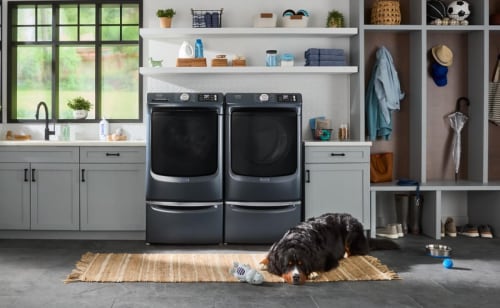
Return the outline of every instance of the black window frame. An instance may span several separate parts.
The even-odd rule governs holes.
[[[96,4],[96,37],[94,41],[90,41],[96,49],[95,72],[96,79],[95,82],[95,118],[82,120],[72,119],[58,119],[58,107],[62,102],[58,102],[58,88],[56,80],[58,68],[57,53],[57,47],[67,45],[75,45],[74,41],[67,42],[63,41],[52,41],[49,45],[46,41],[40,42],[25,42],[18,45],[46,45],[51,47],[53,51],[52,78],[52,94],[50,102],[46,102],[51,107],[49,117],[51,121],[58,123],[98,123],[102,117],[101,110],[101,88],[100,71],[101,57],[99,56],[103,45],[130,42],[120,40],[116,41],[106,40],[102,40],[100,36],[101,26],[105,26],[108,24],[101,24],[100,19],[100,10],[103,5],[114,4],[137,4],[139,8],[139,30],[143,26],[143,0],[83,0],[71,1],[67,0],[59,1],[55,0],[41,1],[31,0],[33,1],[22,1],[8,2],[7,17],[7,77],[7,103],[6,105],[7,123],[32,123],[38,121],[34,119],[18,119],[12,117],[11,109],[15,103],[13,99],[14,93],[13,81],[14,81],[13,75],[15,64],[13,50],[13,12],[16,7],[27,5],[40,6],[49,5],[53,6],[53,12],[58,10],[61,5],[75,5]],[[143,61],[143,46],[142,39],[139,35],[138,40],[139,53],[138,66],[138,119],[106,119],[111,123],[143,123],[143,76],[139,73],[139,69]],[[58,32],[60,24],[57,21],[57,16],[53,16],[52,27],[52,35]],[[81,41],[81,45],[89,45],[89,41]],[[125,25],[120,23],[121,26]]]

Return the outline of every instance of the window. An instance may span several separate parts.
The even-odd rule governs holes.
[[[66,1],[48,2],[40,1],[18,2],[9,2],[8,15],[9,64],[8,109],[8,122],[19,122],[33,120],[37,104],[41,101],[45,101],[49,107],[50,118],[68,122],[73,119],[72,111],[67,105],[68,100],[80,96],[91,101],[92,107],[86,121],[96,121],[103,117],[113,121],[132,122],[142,120],[141,96],[141,81],[139,75],[140,56],[139,31],[141,23],[141,0],[103,1]]]

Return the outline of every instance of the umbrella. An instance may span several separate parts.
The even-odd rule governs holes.
[[[465,97],[461,97],[457,100],[456,107],[456,111],[447,116],[450,122],[451,127],[454,131],[454,135],[452,149],[452,154],[453,160],[455,164],[455,182],[458,178],[458,173],[460,164],[461,148],[461,131],[468,119],[468,116],[460,112],[460,105],[461,101],[465,101],[468,107],[470,104],[469,100]]]

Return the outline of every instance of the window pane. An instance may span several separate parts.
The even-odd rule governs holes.
[[[104,4],[102,7],[102,17],[101,24],[120,24],[120,5],[110,4]]]
[[[135,40],[135,41],[139,40],[139,27],[137,26],[123,26],[122,31],[123,31],[122,35],[122,39],[125,40]]]
[[[41,27],[37,27],[37,40],[40,41],[51,41],[52,39],[52,28],[49,26],[39,26]]]
[[[139,78],[138,67],[139,47],[135,45],[109,45],[103,46],[102,65],[102,83],[101,87],[102,91],[102,116],[111,119],[139,119]]]
[[[16,68],[17,72],[15,81],[17,86],[15,96],[17,109],[12,109],[13,117],[19,119],[35,119],[36,105],[41,101],[47,101],[50,109],[51,95],[51,80],[52,76],[51,63],[51,59],[52,55],[50,46],[21,46],[16,49],[17,60],[17,64]]]
[[[78,39],[77,27],[75,26],[61,26],[59,29],[59,37],[60,41],[77,41]]]
[[[122,10],[122,23],[125,24],[139,24],[139,6],[135,4],[124,4]]]
[[[103,41],[115,41],[120,40],[120,26],[103,26],[101,32],[101,36]]]
[[[80,8],[80,23],[83,24],[95,24],[95,20],[96,12],[95,5],[81,5]]]
[[[80,26],[80,40],[83,41],[93,41],[96,39],[95,32],[95,26]]]
[[[17,10],[17,24],[15,21],[14,24],[21,25],[34,25],[35,23],[35,6],[31,5],[29,6],[19,6]]]
[[[32,42],[36,41],[35,40],[35,27],[20,27],[18,28],[17,29],[17,35],[13,35],[18,39],[15,39],[15,41]]]
[[[91,101],[93,105],[88,115],[87,119],[95,119],[95,48],[92,46],[67,46],[59,48],[59,117],[62,119],[73,119],[72,110],[67,107],[67,101],[78,96],[81,96]]]
[[[77,6],[75,5],[61,5],[59,13],[59,23],[63,25],[67,25],[70,24],[74,25],[78,23],[77,19],[78,15]]]
[[[40,6],[42,5],[38,6],[37,13],[38,14],[37,19],[37,24],[40,25],[51,25],[52,23],[52,7],[50,6]]]

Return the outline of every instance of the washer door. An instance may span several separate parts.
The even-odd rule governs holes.
[[[151,171],[156,174],[164,176],[179,177],[190,177],[210,175],[215,174],[218,168],[218,154],[219,122],[217,111],[213,109],[205,109],[199,108],[195,109],[175,108],[154,108],[151,114],[151,130],[150,134],[151,150]]]
[[[295,110],[291,109],[279,109],[267,108],[263,109],[253,108],[244,108],[232,112],[230,133],[231,165],[232,171],[236,174],[244,176],[267,177],[284,176],[293,174],[297,171],[298,139],[297,114]]]

